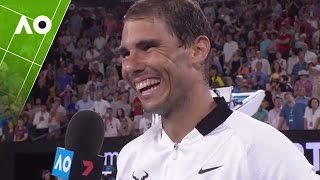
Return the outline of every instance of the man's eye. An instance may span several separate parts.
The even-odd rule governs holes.
[[[155,46],[152,45],[150,44],[148,45],[146,45],[142,47],[143,52],[144,51],[147,51]]]

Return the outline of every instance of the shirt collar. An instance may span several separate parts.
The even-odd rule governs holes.
[[[208,114],[197,124],[196,129],[204,136],[205,136],[211,132],[224,122],[232,113],[233,111],[231,110],[223,97],[214,97],[214,100],[216,103],[217,104],[215,108]]]

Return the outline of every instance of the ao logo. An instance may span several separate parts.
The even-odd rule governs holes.
[[[70,156],[66,156],[62,161],[62,155],[60,155],[54,167],[54,169],[56,169],[60,171],[62,170],[62,171],[66,173],[70,170],[71,166],[71,164],[72,160],[71,160]]]
[[[39,34],[45,34],[49,32],[52,26],[51,20],[46,16],[39,16],[35,18],[33,22],[33,27],[34,31],[38,33]],[[33,34],[33,33],[29,24],[26,16],[21,16],[20,20],[17,26],[14,34],[21,34],[23,28],[24,28],[27,34]]]
[[[67,150],[63,148],[58,147],[56,152],[52,173],[53,176],[59,177],[63,179],[68,179],[69,177],[70,172],[72,164],[73,157],[75,152]]]

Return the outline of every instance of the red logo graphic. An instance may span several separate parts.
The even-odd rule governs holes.
[[[93,163],[90,161],[83,160],[83,164],[86,168],[82,174],[84,176],[88,176],[90,174],[94,167]]]

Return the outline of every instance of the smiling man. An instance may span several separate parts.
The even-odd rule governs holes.
[[[211,46],[209,38],[211,33],[209,24],[196,1],[190,0],[140,0],[130,7],[125,17],[120,50],[123,59],[122,72],[124,78],[136,92],[146,112],[159,114],[163,119],[152,127],[142,135],[128,144],[122,149],[118,158],[118,167],[117,180],[208,180],[217,179],[240,180],[313,180],[318,178],[309,163],[294,145],[281,133],[267,124],[259,122],[240,112],[230,110],[223,98],[212,98],[207,81],[207,64],[206,60]]]

